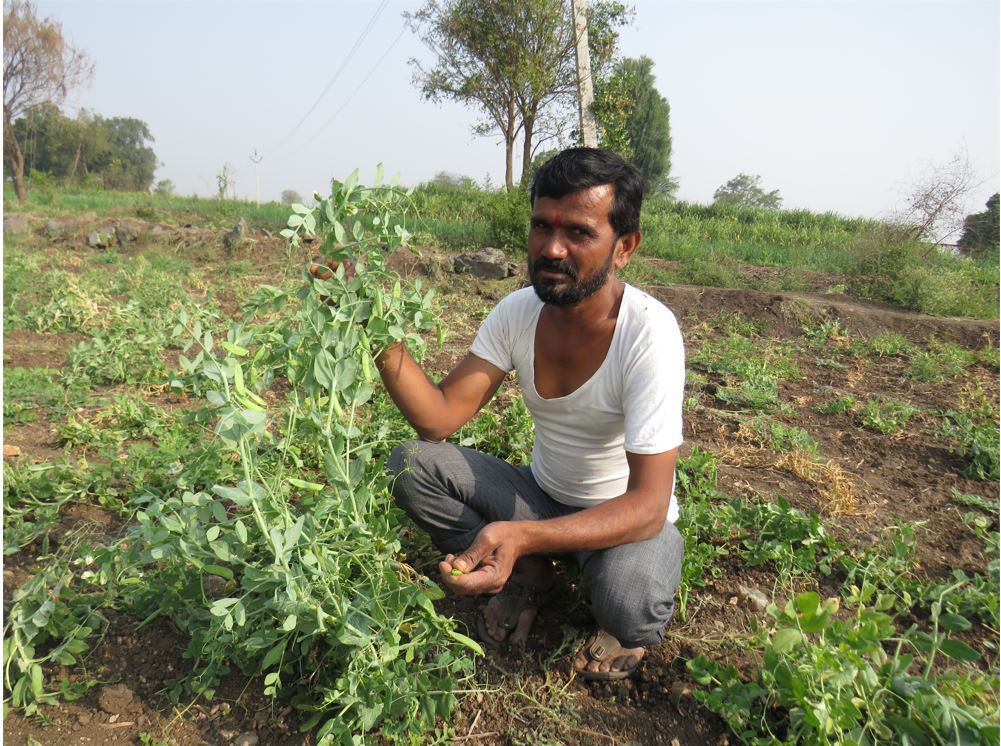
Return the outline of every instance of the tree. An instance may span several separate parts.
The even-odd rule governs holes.
[[[419,12],[405,15],[410,26],[435,56],[430,70],[413,58],[414,81],[426,99],[438,103],[446,99],[477,107],[486,117],[473,128],[478,135],[501,134],[505,147],[505,185],[513,187],[514,144],[519,134],[523,137],[522,160],[522,184],[527,181],[540,127],[558,120],[572,109],[576,87],[573,30],[565,0],[429,0]],[[628,13],[621,3],[602,0],[588,7],[589,41],[593,69],[601,72],[614,55],[617,39],[614,28],[624,23]],[[566,128],[549,126],[549,135]]]
[[[999,221],[999,200],[1001,194],[995,193],[986,203],[987,210],[983,212],[970,214],[964,219],[963,232],[958,242],[958,246],[961,251],[974,257],[992,256],[997,257],[999,252],[999,232],[1001,232],[1001,221]]]
[[[302,204],[303,200],[301,196],[297,191],[290,189],[284,189],[281,194],[281,201],[283,205]]]
[[[428,184],[429,185],[445,190],[454,190],[476,188],[476,183],[474,179],[468,176],[452,172],[444,171],[438,171]]]
[[[973,169],[965,152],[957,152],[946,164],[931,165],[912,185],[906,199],[906,206],[891,217],[892,221],[905,227],[916,238],[921,238],[934,243],[944,243],[962,229],[968,196],[977,185]]]
[[[669,184],[671,141],[669,120],[670,112],[669,102],[656,90],[652,59],[644,56],[637,59],[626,58],[616,64],[610,76],[596,85],[595,114],[602,128],[602,145],[619,153],[642,172],[647,190],[653,193],[660,185]]]
[[[127,191],[148,191],[152,185],[158,163],[153,149],[145,143],[154,141],[146,123],[139,119],[124,117],[114,117],[103,121],[110,146],[106,161],[99,170],[103,172],[105,187]]]
[[[129,191],[148,191],[152,185],[157,162],[155,153],[146,143],[153,140],[147,124],[139,119],[118,117],[109,119],[82,110],[76,120],[65,117],[54,104],[45,103],[34,107],[14,123],[14,130],[18,142],[23,144],[24,160],[27,170],[41,172],[67,183],[79,182],[89,177],[105,187]]]
[[[224,163],[216,177],[218,194],[218,198],[222,200],[226,199],[227,194],[235,187],[235,168],[227,162]]]
[[[780,209],[782,200],[777,189],[767,193],[760,185],[761,177],[740,173],[714,192],[714,204],[730,204],[744,207],[775,210]]]
[[[50,19],[39,20],[34,5],[28,0],[4,0],[3,50],[4,68],[3,81],[4,103],[4,160],[9,167],[18,201],[23,203],[27,198],[24,176],[24,157],[15,132],[14,123],[32,107],[46,102],[57,104],[63,100],[70,89],[88,80],[93,75],[93,67],[84,54],[72,47],[64,40],[60,24]]]
[[[166,197],[173,195],[175,191],[175,186],[171,179],[162,179],[157,182],[153,190],[156,195]]]

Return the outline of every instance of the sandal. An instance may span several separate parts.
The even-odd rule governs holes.
[[[502,628],[510,632],[516,628],[521,613],[527,609],[533,609],[537,611],[550,595],[549,590],[543,590],[539,587],[520,583],[510,580],[495,597],[500,600],[501,606],[500,624]],[[501,647],[507,641],[507,637],[500,641],[491,636],[487,628],[484,617],[481,612],[477,620],[477,631],[480,638],[488,647],[496,649]]]
[[[637,658],[635,654],[625,654],[625,649],[617,639],[603,630],[599,630],[585,645],[581,652],[589,659],[587,663],[609,661],[620,657]],[[638,669],[643,657],[639,656],[637,660],[630,666],[616,671],[592,671],[575,667],[576,673],[582,678],[589,681],[604,681],[625,679],[633,675]]]

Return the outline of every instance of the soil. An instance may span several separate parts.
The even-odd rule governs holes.
[[[709,375],[698,407],[686,412],[684,457],[696,445],[721,457],[719,488],[728,495],[770,498],[780,494],[798,508],[819,513],[836,536],[851,544],[873,542],[881,527],[920,522],[919,560],[929,578],[943,578],[955,568],[983,573],[985,564],[979,544],[962,522],[963,509],[950,498],[953,490],[998,502],[998,484],[962,477],[957,459],[938,434],[933,413],[959,405],[961,396],[979,386],[997,407],[999,391],[997,370],[979,361],[958,378],[929,384],[903,377],[907,363],[898,357],[850,356],[808,346],[802,328],[834,319],[858,341],[892,330],[923,346],[932,338],[977,350],[998,343],[998,323],[923,316],[844,296],[676,286],[645,288],[675,311],[685,335],[688,355],[693,355],[720,314],[738,314],[762,324],[762,339],[798,345],[795,360],[802,376],[782,381],[780,400],[794,405],[793,413],[773,417],[806,430],[816,442],[825,471],[805,472],[748,442],[733,412],[712,394],[720,382]],[[750,670],[754,663],[737,641],[762,615],[740,589],[742,585],[771,595],[775,578],[764,571],[731,562],[722,575],[691,595],[686,621],[670,626],[665,641],[649,650],[634,680],[589,685],[571,675],[569,657],[590,629],[588,618],[569,588],[541,612],[526,648],[488,651],[450,723],[458,743],[493,744],[556,743],[579,744],[727,744],[735,739],[720,719],[695,702],[685,661],[703,652]],[[48,680],[81,684],[81,698],[44,709],[41,718],[9,713],[2,727],[8,744],[139,744],[159,738],[170,744],[312,744],[313,735],[297,733],[298,718],[292,709],[262,697],[260,683],[231,675],[212,702],[168,699],[171,686],[185,669],[184,639],[168,619],[139,620],[112,610],[109,631],[81,669],[49,671]],[[477,314],[523,282],[521,277],[492,282],[453,277],[448,256],[428,249],[419,260],[407,254],[393,259],[401,275],[424,275],[442,289],[442,306],[451,334],[448,344],[425,360],[428,368],[443,373],[464,354],[478,324]],[[846,393],[860,401],[887,395],[917,407],[921,413],[897,436],[880,435],[859,427],[851,414],[821,415],[814,406]],[[60,369],[80,335],[45,335],[13,330],[4,334],[4,365]],[[3,441],[21,450],[4,461],[56,462],[64,457],[52,422],[44,419],[6,429]],[[280,270],[281,242],[259,234],[236,257],[248,261],[263,278]],[[5,558],[4,599],[33,573],[37,545]],[[97,508],[77,505],[65,512],[63,531],[85,520],[107,535],[121,529]],[[444,599],[438,607],[474,630],[479,607],[476,601]],[[217,267],[199,251],[198,229],[174,229],[180,252]],[[222,301],[227,312],[239,309],[236,293]]]

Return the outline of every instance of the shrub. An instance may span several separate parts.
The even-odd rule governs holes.
[[[510,191],[500,191],[490,195],[485,204],[485,212],[489,228],[490,241],[498,248],[506,251],[521,252],[527,248],[529,222],[531,214],[531,208],[527,194],[521,189],[515,188]]]

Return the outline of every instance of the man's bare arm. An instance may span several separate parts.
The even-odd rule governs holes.
[[[548,520],[496,522],[487,525],[465,552],[440,564],[444,582],[455,592],[461,594],[496,593],[504,586],[518,557],[535,554],[553,554],[602,549],[654,537],[662,530],[670,504],[677,454],[677,449],[650,455],[627,454],[631,475],[624,495],[570,515]],[[469,574],[451,576],[453,567]]]
[[[438,441],[445,439],[475,415],[493,396],[507,374],[490,363],[470,353],[439,383],[433,382],[407,351],[403,344],[395,344],[376,357],[376,364],[388,392],[404,416],[424,440]]]

